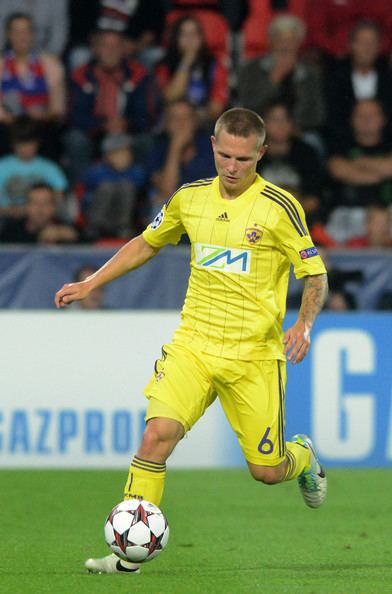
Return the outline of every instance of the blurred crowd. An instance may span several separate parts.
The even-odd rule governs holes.
[[[0,0],[0,243],[120,243],[137,234],[181,183],[216,175],[209,141],[215,119],[228,107],[241,106],[256,110],[266,121],[268,152],[260,163],[260,173],[268,180],[292,192],[304,207],[314,240],[319,246],[355,249],[392,248],[392,12],[388,1],[378,0],[91,0],[87,3],[76,0]]]

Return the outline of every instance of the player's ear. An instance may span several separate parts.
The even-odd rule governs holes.
[[[210,140],[211,138],[212,149],[215,150],[216,144],[216,137],[212,135],[211,134]]]
[[[264,144],[266,145],[262,145],[259,150],[258,159],[257,159],[258,161],[262,159],[262,158],[265,154],[267,152],[268,146],[268,145]]]

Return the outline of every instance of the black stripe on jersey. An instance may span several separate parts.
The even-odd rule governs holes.
[[[274,188],[266,186],[264,191],[269,197],[273,197],[278,198],[281,202],[285,204],[292,214],[296,220],[303,233],[304,236],[308,235],[306,229],[303,224],[298,211],[294,203],[285,195]]]
[[[214,178],[207,178],[204,180],[199,180],[185,184],[184,184],[177,189],[166,202],[165,204],[166,208],[167,209],[170,203],[177,193],[184,189],[196,187],[206,186],[211,185]]]
[[[278,432],[279,454],[280,456],[284,456],[285,452],[284,431],[284,393],[282,380],[280,366],[280,362],[278,359],[277,363],[278,367],[278,373],[279,395],[279,403],[278,426]]]
[[[269,196],[263,192],[261,193],[265,195],[265,196],[278,204],[283,207],[296,230],[300,236],[301,237],[305,236],[304,235],[302,231],[288,209],[287,208],[284,203],[280,202],[278,199],[271,196]]]
[[[304,234],[307,235],[307,231],[303,224],[299,213],[297,208],[287,195],[275,188],[269,187],[271,186],[266,186],[266,190],[273,195],[281,199],[290,209],[292,213],[295,217]]]

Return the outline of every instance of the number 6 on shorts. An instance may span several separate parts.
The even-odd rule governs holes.
[[[273,451],[273,446],[274,448],[273,442],[269,439],[268,438],[269,432],[270,434],[271,427],[267,427],[267,428],[258,446],[258,451],[263,454],[271,454]]]

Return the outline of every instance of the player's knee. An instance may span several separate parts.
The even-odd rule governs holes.
[[[147,426],[142,439],[142,449],[149,452],[154,451],[157,447],[161,447],[165,443],[172,442],[171,436],[164,433],[155,428]]]
[[[282,471],[280,466],[274,467],[257,466],[253,465],[250,468],[251,476],[257,481],[262,482],[267,485],[271,485],[276,484],[282,481]]]
[[[157,419],[153,419],[148,423],[143,436],[141,446],[139,451],[141,455],[150,458],[158,455],[159,457],[169,455],[183,435],[183,431],[180,425],[162,422]]]

